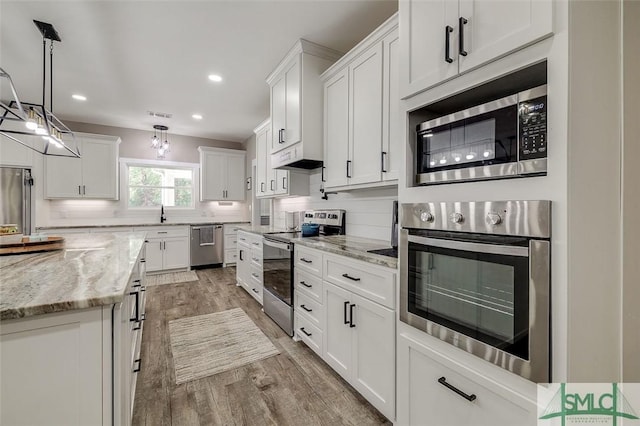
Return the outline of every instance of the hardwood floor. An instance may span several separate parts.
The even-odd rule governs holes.
[[[383,416],[303,343],[295,342],[263,313],[260,305],[243,290],[235,285],[235,267],[197,270],[200,281],[147,287],[146,317],[141,350],[142,368],[138,376],[133,419],[133,425],[177,425],[181,426],[204,425],[391,425],[389,421]],[[180,318],[228,310],[241,307],[279,350],[280,354],[236,369],[176,386],[169,338],[168,321]]]

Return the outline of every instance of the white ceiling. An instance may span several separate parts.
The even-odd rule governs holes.
[[[66,120],[148,130],[155,124],[164,124],[170,127],[169,133],[241,142],[251,136],[253,128],[269,115],[269,92],[265,79],[299,37],[341,51],[346,52],[397,10],[397,0],[300,0],[278,1],[257,0],[161,1],[16,1],[0,0],[0,66],[11,75],[21,100],[36,103],[42,100],[42,38],[32,19],[53,23],[63,42],[54,44],[54,113]],[[148,111],[174,114],[171,119],[150,118]],[[222,75],[223,83],[211,83],[206,76],[213,73]],[[86,103],[70,99],[73,92],[88,96]],[[10,99],[8,88],[3,79],[2,100]],[[205,118],[199,122],[190,117],[196,112]]]

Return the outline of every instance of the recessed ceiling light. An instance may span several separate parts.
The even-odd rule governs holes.
[[[222,77],[218,75],[214,74],[212,74],[207,77],[212,81],[216,82],[220,82],[222,81]]]
[[[78,94],[74,94],[73,93],[72,98],[79,101],[85,101],[87,100],[86,96]]]
[[[192,118],[198,120],[200,120],[204,117],[200,114],[194,114],[193,113]]]

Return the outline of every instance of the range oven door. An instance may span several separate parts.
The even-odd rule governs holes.
[[[549,380],[549,241],[514,237],[403,229],[401,233],[401,297],[400,320],[533,381],[545,382]]]
[[[263,240],[263,281],[264,289],[269,291],[272,295],[291,306],[293,303],[293,249],[293,245],[265,238]]]

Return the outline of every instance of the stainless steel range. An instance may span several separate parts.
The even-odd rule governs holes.
[[[295,239],[301,236],[301,232],[282,232],[278,233],[265,234],[263,238],[263,306],[264,312],[278,324],[288,335],[293,336],[293,326],[294,310],[293,303],[294,245]],[[304,212],[304,223],[315,223],[319,225],[320,235],[345,235],[345,210],[318,210]]]
[[[492,202],[465,202],[410,204],[402,205],[402,227],[400,243],[400,320],[475,355],[535,382],[548,382],[550,378],[550,351],[550,201],[496,201]]]

